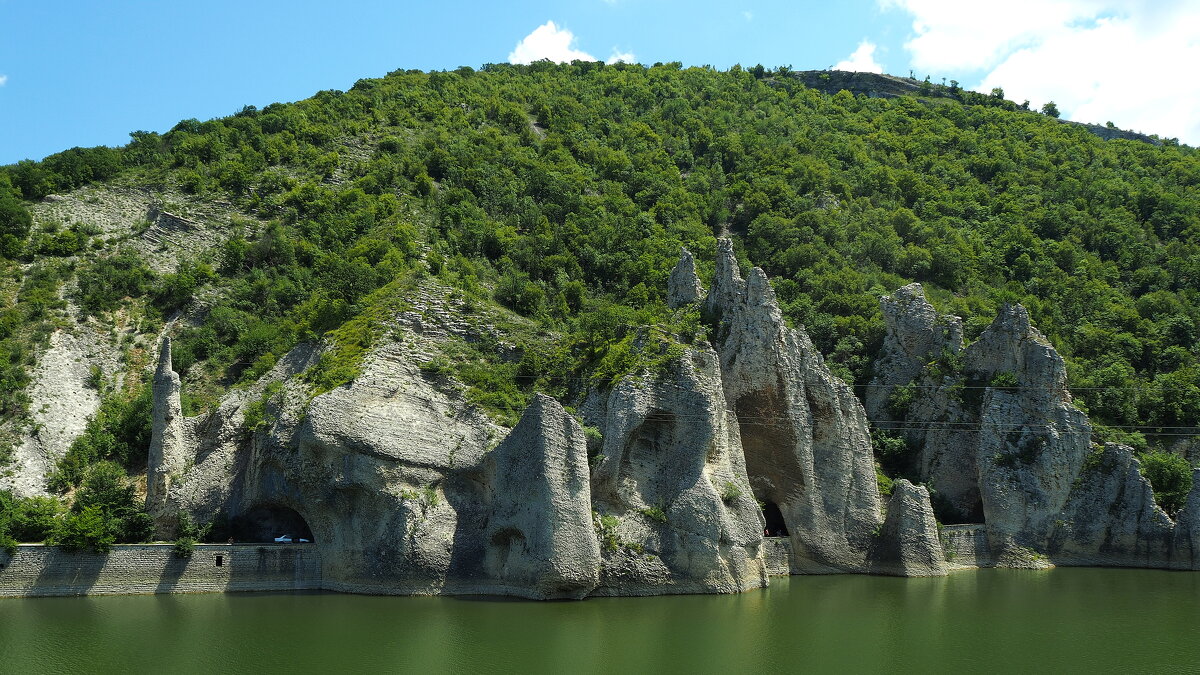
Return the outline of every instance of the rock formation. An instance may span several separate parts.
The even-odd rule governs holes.
[[[1173,557],[1171,567],[1177,569],[1200,570],[1200,468],[1194,468],[1192,474],[1193,483],[1184,507],[1176,516],[1172,545]]]
[[[1110,443],[1089,456],[1066,506],[1055,522],[1048,551],[1056,564],[1073,564],[1115,566],[1160,566],[1171,554],[1174,523],[1155,503],[1150,482],[1139,472],[1139,463],[1129,446]]]
[[[724,398],[717,354],[705,345],[688,349],[659,376],[646,373],[625,378],[611,392],[602,408],[594,405],[586,414],[598,420],[603,431],[603,459],[595,470],[593,495],[605,548],[605,565],[598,594],[636,595],[664,593],[733,592],[766,585],[766,572],[761,553],[763,520],[751,491],[739,442],[738,428]]]
[[[1027,311],[1019,305],[1006,305],[977,341],[965,349],[964,368],[979,382],[993,382],[1003,372],[1015,386],[994,386],[985,390],[981,409],[977,452],[982,506],[993,551],[999,552],[1011,544],[1027,547],[1041,547],[1054,519],[1064,506],[1090,444],[1091,428],[1085,414],[1073,405],[1066,389],[1066,364],[1045,338],[1030,325]]]
[[[147,464],[147,485],[146,508],[154,520],[157,537],[164,539],[173,537],[177,521],[177,511],[169,506],[168,501],[170,486],[185,467],[187,452],[180,396],[180,378],[172,368],[171,339],[163,336],[160,346],[158,365],[152,380],[152,431]]]
[[[1027,311],[1019,305],[1005,305],[979,339],[961,351],[961,322],[955,317],[938,317],[914,283],[880,302],[889,328],[871,396],[872,404],[882,411],[895,387],[915,383],[905,412],[901,427],[909,445],[919,449],[914,475],[933,486],[947,514],[959,522],[987,522],[993,548],[1041,546],[1057,513],[1062,509],[1090,442],[1090,426],[1085,415],[1070,402],[1063,359],[1030,323]]]
[[[670,308],[675,309],[698,302],[703,297],[703,288],[696,271],[694,259],[691,253],[686,248],[682,248],[680,260],[673,269],[668,280],[668,288],[667,303]]]
[[[878,543],[872,558],[871,572],[901,576],[943,576],[948,572],[928,491],[924,486],[917,486],[904,479],[894,481],[892,494],[888,504],[887,515],[878,538]]]
[[[793,543],[794,569],[805,572],[866,571],[873,533],[882,520],[871,446],[864,409],[847,384],[833,376],[805,332],[787,327],[764,271],[753,268],[747,280],[742,277],[729,239],[719,239],[714,282],[705,302],[706,314],[714,322],[725,397],[737,416],[747,469],[756,498],[780,507]]]
[[[864,402],[867,413],[873,424],[880,428],[889,428],[892,413],[889,409],[888,401],[895,387],[911,383],[920,376],[927,364],[947,351],[955,355],[962,350],[962,322],[959,317],[939,315],[925,297],[921,283],[912,283],[897,290],[892,295],[881,298],[880,305],[887,330],[880,356],[874,364],[874,376],[867,390]]]
[[[592,520],[586,441],[580,424],[554,399],[539,393],[509,436],[485,458],[489,511],[482,538],[487,550],[482,565],[488,577],[498,583],[494,591],[537,599],[582,598],[599,584],[600,550]]]

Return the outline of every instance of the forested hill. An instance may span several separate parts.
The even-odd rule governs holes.
[[[473,308],[499,303],[527,318],[518,349],[478,343],[429,364],[429,370],[452,372],[471,387],[476,402],[512,419],[536,389],[570,400],[586,384],[622,371],[646,343],[644,326],[671,325],[674,331],[699,331],[699,317],[670,313],[663,302],[667,276],[684,244],[703,262],[714,259],[716,235],[732,233],[744,262],[765,268],[792,323],[803,324],[841,376],[863,386],[884,332],[877,298],[911,281],[922,281],[937,309],[964,316],[968,340],[978,335],[1005,302],[1023,302],[1036,324],[1068,359],[1071,388],[1106,437],[1144,445],[1192,433],[1200,417],[1200,157],[1193,148],[1108,139],[998,98],[938,87],[938,95],[873,98],[812,90],[787,71],[537,63],[440,72],[399,71],[292,104],[276,104],[209,121],[184,120],[166,134],[135,132],[125,148],[75,149],[0,170],[0,248],[5,259],[5,308],[0,314],[0,394],[6,419],[23,419],[30,368],[53,328],[81,317],[153,333],[175,316],[175,366],[184,374],[184,404],[192,413],[212,405],[224,388],[258,378],[295,344],[324,336],[335,346],[307,376],[317,392],[347,381],[363,351],[381,336],[383,318],[423,279],[436,279]],[[145,226],[117,236],[88,222],[33,221],[38,201],[88,185],[156,194],[168,211],[215,204],[238,213],[219,237],[161,271],[135,245]],[[144,414],[146,398],[134,381],[106,394],[107,424]],[[78,460],[135,452],[137,438],[96,432]]]

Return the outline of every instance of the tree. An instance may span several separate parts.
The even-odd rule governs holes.
[[[1184,506],[1192,486],[1192,469],[1187,460],[1177,455],[1162,451],[1152,451],[1141,456],[1141,472],[1150,481],[1156,502],[1169,514],[1173,515]]]
[[[1046,115],[1055,118],[1059,118],[1060,114],[1058,107],[1054,101],[1049,101],[1041,107],[1041,112]]]

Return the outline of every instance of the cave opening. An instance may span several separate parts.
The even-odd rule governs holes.
[[[315,542],[315,538],[310,527],[302,515],[292,508],[276,504],[265,504],[254,507],[231,521],[232,537],[239,542],[274,542],[280,538],[287,537],[291,542],[284,541],[280,543],[306,543]]]
[[[762,511],[766,524],[765,536],[776,537],[787,537],[789,534],[784,518],[780,509],[775,503],[769,502],[765,502]]]

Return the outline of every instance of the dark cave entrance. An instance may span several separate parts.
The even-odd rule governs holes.
[[[236,542],[274,542],[277,537],[289,536],[293,543],[301,543],[301,539],[311,542],[316,542],[312,531],[304,518],[295,510],[282,505],[268,504],[257,506],[238,517],[234,518],[231,524],[232,535]]]
[[[762,511],[766,524],[766,536],[777,537],[788,537],[789,533],[784,518],[780,509],[775,503],[770,502],[766,502],[763,507]]]

